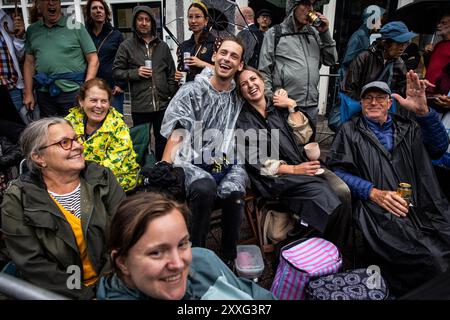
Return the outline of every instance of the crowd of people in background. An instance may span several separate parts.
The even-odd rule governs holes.
[[[193,0],[185,13],[191,36],[179,44],[174,62],[170,47],[158,36],[155,18],[150,8],[141,4],[133,8],[131,18],[132,36],[125,38],[111,23],[111,13],[106,0],[88,0],[84,10],[86,26],[71,27],[62,12],[60,0],[36,0],[30,25],[26,30],[22,16],[0,9],[0,199],[1,203],[0,266],[7,272],[30,283],[74,299],[276,299],[272,293],[253,282],[238,277],[234,272],[245,209],[246,194],[250,192],[260,199],[276,201],[295,218],[294,233],[298,238],[312,232],[337,245],[347,269],[377,264],[395,296],[400,296],[450,269],[450,111],[450,12],[443,12],[435,31],[441,40],[420,50],[414,40],[418,36],[401,21],[388,21],[386,9],[376,6],[379,17],[368,25],[374,5],[363,10],[361,27],[352,35],[340,60],[327,16],[315,10],[316,0],[287,0],[286,15],[280,24],[272,25],[272,11],[265,9],[256,12],[250,7],[236,8],[236,35],[216,35],[208,8],[202,1]],[[337,131],[326,162],[308,155],[306,146],[315,143],[319,108],[319,71],[322,65],[338,67],[340,91],[358,103],[359,111]],[[149,168],[142,168],[124,114],[124,96],[129,93],[133,128],[149,123],[154,142],[144,148],[152,148],[157,162]],[[221,208],[221,244],[217,253],[206,249],[212,212]],[[183,190],[180,194],[144,192],[147,181],[157,184],[162,181]],[[67,267],[74,265],[81,269],[81,287],[67,288]],[[396,192],[400,182],[412,187],[408,199]],[[268,155],[259,151],[275,144],[278,152]],[[173,178],[173,168],[182,168],[182,180]],[[426,72],[420,76],[413,71],[423,62]],[[249,142],[248,132],[266,132]]]

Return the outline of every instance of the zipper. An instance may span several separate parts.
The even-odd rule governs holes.
[[[153,73],[150,82],[150,88],[152,99],[153,108],[154,110],[152,111],[157,111],[157,109],[155,97],[155,90],[153,80]],[[152,60],[152,74],[154,70],[153,66],[152,51],[152,47],[149,47],[149,43],[145,43],[146,49],[146,56],[147,58]]]

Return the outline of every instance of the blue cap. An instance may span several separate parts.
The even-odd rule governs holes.
[[[360,96],[362,98],[368,90],[375,89],[384,92],[390,95],[392,94],[392,93],[387,83],[380,81],[374,81],[367,84],[362,88]]]
[[[386,39],[390,39],[394,41],[399,43],[403,43],[409,41],[413,38],[417,36],[417,34],[413,32],[410,32],[407,27],[403,22],[399,21],[394,21],[386,24],[379,31],[382,36],[381,39],[386,40]]]

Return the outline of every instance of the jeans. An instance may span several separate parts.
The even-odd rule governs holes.
[[[22,89],[12,89],[14,90],[9,90],[9,94],[13,103],[15,106],[18,112],[19,112],[23,105],[23,93]]]
[[[210,227],[210,218],[213,210],[216,204],[216,196],[217,186],[214,180],[207,178],[195,180],[188,188],[188,203],[192,213],[189,229],[193,246],[205,247],[207,237]],[[223,199],[217,200],[217,204],[221,206],[222,210],[221,221],[222,235],[220,256],[226,261],[235,259],[237,255],[237,251],[236,247],[240,236],[240,230],[244,212],[244,194],[240,192],[231,192],[229,196]]]
[[[112,105],[116,110],[122,114],[123,114],[123,110],[124,98],[125,95],[123,91],[122,93],[121,93],[117,95],[113,95],[112,97],[112,101],[111,103]]]

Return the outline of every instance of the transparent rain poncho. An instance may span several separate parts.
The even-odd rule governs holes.
[[[219,92],[211,84],[209,79],[213,74],[213,69],[205,68],[194,80],[183,85],[171,101],[166,110],[160,133],[167,138],[175,136],[184,137],[177,149],[176,154],[172,156],[174,166],[183,167],[186,178],[186,189],[194,181],[203,178],[215,179],[210,173],[199,167],[199,165],[211,162],[223,154],[233,156],[234,127],[242,106],[242,102],[237,97],[235,90],[235,84],[233,80],[231,90]],[[242,164],[234,164],[218,184],[217,193],[219,197],[224,198],[234,191],[239,191],[245,193],[248,177]]]

